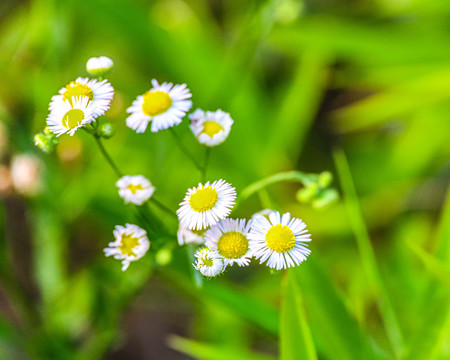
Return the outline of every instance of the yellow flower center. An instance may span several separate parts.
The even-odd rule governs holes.
[[[219,132],[224,130],[224,129],[219,123],[212,121],[205,121],[203,124],[203,129],[202,133],[204,133],[208,135],[208,136],[212,138],[215,134],[218,134]]]
[[[123,234],[121,240],[121,245],[119,245],[119,248],[123,255],[132,256],[136,256],[136,255],[133,251],[135,247],[139,245],[139,239],[135,237],[133,237],[134,233],[130,234]]]
[[[143,96],[144,100],[142,106],[143,113],[149,116],[154,116],[159,115],[165,112],[170,108],[172,104],[172,100],[170,96],[166,92],[160,91],[147,91]]]
[[[213,208],[216,203],[218,199],[218,195],[217,191],[213,188],[209,186],[202,189],[197,190],[194,194],[192,194],[190,198],[189,203],[192,209],[197,212],[204,212]]]
[[[266,235],[265,240],[269,249],[273,250],[280,253],[286,252],[291,250],[294,246],[296,242],[294,234],[288,226],[280,224],[277,224],[269,229]]]
[[[208,267],[212,267],[213,266],[213,262],[212,258],[210,258],[205,255],[205,256],[201,258],[202,261],[204,265]]]
[[[129,186],[128,184],[128,189],[134,194],[136,194],[137,191],[142,190],[144,189],[142,185],[140,184],[137,185],[131,184]]]
[[[218,241],[217,245],[219,253],[224,257],[230,259],[237,259],[245,255],[248,249],[248,240],[242,233],[238,232],[229,232],[222,235]]]
[[[209,228],[204,228],[206,229],[196,230],[190,230],[190,231],[199,236],[203,236],[207,230]]]
[[[89,86],[72,81],[72,82],[68,84],[65,88],[66,88],[66,90],[63,95],[63,100],[67,100],[69,101],[71,105],[73,105],[72,101],[74,97],[79,97],[84,96],[88,97],[91,101],[93,100],[94,96],[93,92]]]
[[[79,125],[83,121],[84,117],[84,113],[82,110],[78,109],[71,109],[64,115],[62,121],[62,125],[68,129],[71,129]]]

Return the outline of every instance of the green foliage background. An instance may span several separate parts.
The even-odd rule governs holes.
[[[1,283],[0,358],[6,359],[170,359],[184,358],[181,352],[200,359],[374,359],[443,360],[449,358],[450,201],[448,196],[450,140],[450,3],[436,0],[322,0],[318,1],[274,0],[264,1],[144,0],[31,0],[0,3],[0,119],[8,135],[8,146],[1,162],[7,166],[13,153],[35,152],[43,162],[43,190],[38,197],[24,198],[14,193],[2,194],[1,220]],[[158,199],[174,210],[188,188],[198,184],[199,172],[186,161],[168,132],[136,134],[125,126],[126,110],[136,96],[148,90],[151,79],[189,84],[195,107],[227,110],[235,121],[229,140],[212,151],[208,179],[224,178],[241,191],[252,182],[281,171],[296,170],[314,173],[331,170],[342,201],[321,211],[296,202],[297,183],[279,183],[240,204],[233,216],[248,217],[266,206],[289,212],[305,221],[312,236],[311,257],[298,268],[272,273],[265,267],[235,268],[197,289],[192,278],[186,250],[175,245],[176,222],[156,208],[152,210],[170,227],[171,236],[155,239],[147,256],[122,273],[118,262],[101,256],[116,224],[140,223],[133,206],[125,206],[115,191],[116,178],[86,132],[63,137],[57,154],[45,155],[32,145],[33,134],[43,129],[50,99],[65,83],[85,74],[86,59],[103,54],[113,59],[116,65],[108,78],[117,92],[107,117],[117,128],[117,134],[104,144],[126,174],[145,174],[155,184]],[[184,121],[176,130],[197,156],[205,156]],[[142,322],[155,329],[137,337]],[[156,333],[165,346],[148,347]]]

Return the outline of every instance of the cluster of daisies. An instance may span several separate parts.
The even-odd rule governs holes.
[[[236,198],[236,189],[222,179],[212,183],[208,182],[188,190],[177,212],[180,223],[180,227],[178,231],[178,241],[180,245],[192,243],[205,246],[195,253],[196,260],[194,265],[204,276],[211,277],[221,274],[230,265],[248,266],[252,257],[259,259],[261,263],[266,262],[269,267],[279,270],[301,264],[310,253],[307,244],[311,239],[306,229],[306,225],[302,220],[291,217],[288,212],[282,215],[278,212],[266,210],[256,214],[249,220],[226,218],[230,213]]]
[[[196,244],[203,247],[196,252],[194,267],[205,276],[212,277],[221,273],[229,266],[236,264],[240,266],[248,265],[252,257],[259,259],[261,263],[266,262],[268,266],[277,270],[301,264],[311,252],[306,246],[310,239],[305,223],[287,213],[282,215],[278,212],[266,211],[256,214],[249,220],[227,218],[235,204],[236,194],[235,188],[222,179],[211,183],[207,182],[188,190],[177,212],[180,225],[177,233],[179,245]],[[57,145],[59,136],[63,134],[73,135],[78,129],[82,128],[97,137],[109,138],[112,134],[107,124],[99,125],[97,118],[105,114],[109,107],[114,95],[114,88],[102,77],[112,68],[113,63],[108,57],[91,58],[87,64],[87,71],[98,79],[92,79],[79,77],[65,86],[51,100],[46,130],[35,137],[35,144],[45,151]],[[145,132],[150,125],[151,132],[157,132],[180,124],[193,105],[190,91],[185,84],[159,83],[153,78],[151,89],[136,98],[127,110],[129,115],[126,121],[127,126],[139,133]],[[150,248],[150,243],[145,230],[134,224],[115,227],[113,240],[104,251],[106,256],[112,256],[122,262],[122,270],[126,270],[131,262],[142,258]],[[200,143],[209,147],[218,145],[225,141],[230,132],[233,121],[229,114],[221,110],[212,112],[198,109],[189,114],[191,131]],[[142,175],[127,175],[120,178],[116,183],[119,195],[128,203],[140,206],[150,200],[155,190],[151,182]]]

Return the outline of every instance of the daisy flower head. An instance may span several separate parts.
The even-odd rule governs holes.
[[[109,108],[114,94],[114,90],[110,83],[106,80],[100,82],[94,79],[82,78],[80,77],[71,82],[59,91],[59,95],[53,96],[48,110],[52,111],[62,101],[67,101],[72,104],[77,97],[84,96],[88,98],[93,103],[93,114],[94,118],[103,115]]]
[[[235,188],[228,183],[221,179],[213,182],[211,185],[209,181],[204,185],[199,183],[198,187],[191,188],[187,192],[184,199],[180,204],[180,208],[176,211],[181,224],[191,230],[200,230],[216,224],[219,220],[228,216],[235,202],[236,196]]]
[[[215,251],[205,247],[205,248],[198,250],[195,255],[196,259],[195,263],[193,265],[195,269],[200,271],[202,275],[209,277],[214,277],[218,275],[223,272],[225,268],[224,263],[224,259]]]
[[[204,237],[206,230],[207,229],[199,230],[191,230],[185,227],[180,224],[177,233],[177,237],[179,245],[181,246],[185,244],[196,244],[200,245],[205,243],[205,239]]]
[[[148,91],[144,94],[139,96],[133,101],[132,106],[127,109],[127,113],[131,114],[126,121],[127,126],[139,133],[143,133],[146,129],[151,121],[151,131],[154,132],[172,127],[181,123],[182,119],[192,106],[192,101],[187,99],[192,97],[190,91],[185,84],[179,85],[175,85],[166,82],[159,84],[154,78],[152,81],[153,88]]]
[[[218,145],[225,141],[230,132],[233,121],[229,114],[221,110],[218,110],[214,112],[198,109],[188,117],[191,119],[190,128],[200,143],[210,147]]]
[[[141,205],[149,199],[153,195],[155,188],[148,179],[141,175],[131,176],[127,175],[120,178],[116,183],[119,190],[119,194],[125,201],[125,203],[132,203],[137,205]]]
[[[267,266],[279,270],[297,265],[306,259],[310,252],[305,243],[311,241],[310,236],[307,232],[306,225],[302,220],[292,217],[292,219],[290,213],[286,213],[281,216],[279,212],[271,212],[268,219],[262,215],[254,218],[249,236],[252,254],[255,258],[260,259],[260,263],[267,261]]]
[[[87,96],[83,96],[79,97],[76,97],[70,101],[60,99],[54,102],[52,109],[46,120],[49,130],[58,136],[67,133],[72,136],[76,131],[78,129],[93,121],[94,121],[94,108],[92,103]]]
[[[104,249],[105,256],[113,256],[115,259],[122,260],[122,271],[126,270],[130,264],[131,261],[135,261],[143,257],[150,247],[150,243],[147,237],[146,231],[138,226],[133,224],[126,224],[126,227],[118,225],[115,228],[114,232],[115,241],[108,244],[109,247]]]
[[[205,233],[207,247],[215,251],[224,258],[225,267],[236,263],[240,266],[246,266],[249,264],[251,256],[249,245],[248,235],[251,227],[251,220],[246,224],[246,219],[223,219],[209,230]]]
[[[94,57],[89,59],[86,64],[86,70],[90,73],[95,76],[102,76],[109,72],[112,68],[114,64],[112,60],[110,58],[103,56],[99,57]]]

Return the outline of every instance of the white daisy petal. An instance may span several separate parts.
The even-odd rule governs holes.
[[[251,256],[249,245],[248,235],[251,227],[251,219],[247,224],[245,219],[222,219],[219,223],[207,230],[205,235],[207,247],[215,251],[224,258],[224,263],[225,267],[236,263],[240,266],[246,266],[249,264]]]
[[[119,179],[116,184],[119,190],[119,194],[125,201],[125,203],[132,203],[137,205],[141,205],[149,199],[153,195],[155,188],[148,179],[141,175],[133,176],[126,175]]]
[[[259,215],[254,217],[251,230],[248,235],[250,248],[253,256],[258,259],[263,263],[267,261],[267,266],[279,270],[297,265],[304,261],[311,252],[307,247],[307,242],[311,241],[310,234],[306,234],[306,225],[300,219],[292,218],[289,213],[285,213],[281,217],[279,212],[273,212],[268,215],[269,221],[265,216]]]
[[[150,243],[147,237],[145,230],[133,224],[126,224],[126,227],[117,225],[113,233],[116,241],[108,243],[109,247],[104,249],[105,256],[113,256],[115,259],[122,260],[122,271],[125,271],[128,267],[131,261],[135,261],[143,257],[150,247]]]
[[[80,77],[70,83],[60,90],[58,95],[52,97],[52,101],[49,106],[49,110],[52,111],[62,101],[68,101],[72,104],[72,99],[82,96],[88,97],[93,105],[93,115],[94,119],[104,114],[109,108],[114,94],[114,90],[110,83],[106,80],[100,82],[94,79],[82,78]]]
[[[198,109],[189,116],[191,123],[190,127],[193,133],[201,144],[208,146],[215,146],[220,144],[226,140],[230,132],[233,121],[229,114],[221,110],[218,110],[214,112]]]
[[[223,272],[225,268],[224,264],[224,260],[222,256],[221,256],[216,252],[206,247],[205,248],[198,250],[195,255],[196,259],[197,259],[193,265],[195,269],[200,271],[203,275],[209,277],[213,277],[218,275]]]
[[[154,132],[172,127],[181,123],[182,119],[192,106],[192,101],[188,100],[192,96],[189,90],[185,84],[173,86],[173,83],[164,83],[160,85],[155,78],[151,81],[153,88],[144,94],[139,96],[133,101],[132,106],[127,109],[127,113],[131,114],[126,121],[127,126],[139,133],[145,132],[148,125],[151,121],[151,131]]]
[[[206,231],[206,229],[202,230],[191,230],[186,227],[185,227],[180,224],[177,233],[177,237],[179,245],[181,246],[185,244],[204,244],[205,240],[204,236]]]
[[[100,76],[104,75],[108,72],[110,71],[113,66],[113,62],[110,58],[103,56],[99,57],[95,57],[91,58],[87,61],[86,67],[86,70],[90,73],[95,76]]]
[[[52,132],[58,136],[67,133],[72,136],[79,128],[84,126],[94,120],[93,113],[94,109],[92,103],[86,95],[81,97],[76,97],[69,102],[68,100],[63,101],[62,99],[53,103],[53,106],[51,111],[47,118],[47,125]]]
[[[223,180],[218,180],[210,184],[209,180],[204,186],[200,182],[198,186],[188,190],[183,201],[180,203],[180,207],[177,212],[181,225],[193,230],[200,230],[216,224],[219,220],[228,216],[235,202],[236,196],[235,188]]]

